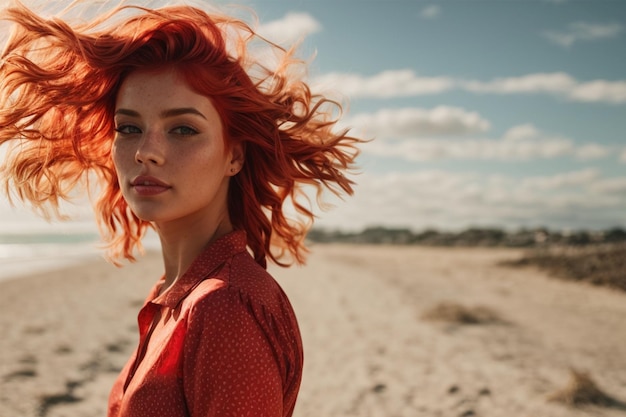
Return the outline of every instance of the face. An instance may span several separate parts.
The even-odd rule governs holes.
[[[153,222],[157,225],[188,220],[194,225],[199,221],[220,221],[228,217],[227,200],[229,179],[240,170],[242,162],[236,149],[227,149],[224,142],[220,117],[210,99],[193,91],[174,70],[165,70],[158,72],[139,71],[130,74],[121,85],[116,102],[115,117],[116,134],[112,150],[113,160],[123,195],[132,211],[141,219]]]

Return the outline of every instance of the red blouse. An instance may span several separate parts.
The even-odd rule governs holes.
[[[138,316],[140,336],[138,348],[123,369],[111,391],[108,409],[108,417],[249,416],[292,416],[301,379],[303,362],[301,337],[293,310],[284,292],[269,274],[255,262],[246,249],[245,232],[233,232],[217,240],[196,259],[187,272],[162,294],[158,296],[164,277],[155,285]]]

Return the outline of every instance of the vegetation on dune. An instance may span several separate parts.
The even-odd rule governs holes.
[[[484,306],[467,306],[454,302],[441,302],[423,313],[422,318],[426,320],[435,321],[440,321],[458,324],[481,324],[500,323],[504,322],[495,311],[488,307]]]
[[[315,229],[309,233],[308,238],[311,242],[328,243],[419,245],[428,246],[451,247],[496,247],[525,248],[529,251],[519,259],[501,263],[511,267],[537,267],[546,271],[555,277],[617,288],[626,291],[626,229],[616,228],[603,231],[581,231],[571,232],[553,231],[543,228],[510,231],[494,228],[473,228],[458,232],[449,232],[428,230],[417,233],[405,228],[372,227],[356,233]]]
[[[596,405],[601,406],[622,408],[623,404],[609,395],[602,391],[588,373],[579,371],[571,368],[569,381],[566,386],[549,395],[548,400],[562,403],[571,406]]]
[[[584,246],[611,243],[626,242],[626,230],[619,228],[615,228],[603,231],[576,231],[572,232],[552,231],[545,228],[525,229],[514,231],[507,231],[496,228],[471,228],[466,230],[455,232],[431,230],[416,232],[406,228],[371,227],[359,232],[332,231],[321,229],[313,229],[307,236],[310,241],[324,243],[336,242],[343,243],[376,244],[391,244],[441,246],[533,247],[560,246]]]
[[[503,262],[504,266],[521,267],[533,266],[547,271],[551,275],[559,278],[591,283],[591,284],[611,287],[626,291],[626,243],[591,246],[585,247],[564,247],[530,251],[519,259]]]

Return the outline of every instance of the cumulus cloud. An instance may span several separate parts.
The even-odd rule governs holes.
[[[286,14],[282,19],[276,20],[260,25],[257,30],[260,35],[274,42],[281,44],[291,44],[299,41],[311,34],[318,32],[322,29],[321,25],[314,17],[307,13],[290,12]]]
[[[604,177],[598,171],[588,169],[527,178],[470,172],[450,172],[435,170],[427,170],[411,172],[396,172],[378,175],[366,174],[359,177],[355,196],[331,211],[320,215],[319,227],[356,229],[376,225],[392,227],[408,227],[419,230],[431,227],[446,229],[466,228],[470,226],[525,227],[547,226],[554,228],[607,228],[624,223],[623,209],[626,205],[626,177]]]
[[[590,185],[590,188],[597,194],[614,194],[618,193],[623,195],[626,194],[626,177],[619,177],[615,178],[604,178]]]
[[[577,148],[575,156],[579,159],[584,160],[588,160],[599,159],[604,158],[610,155],[611,149],[606,146],[593,143],[589,143],[581,146]]]
[[[412,108],[390,109],[383,109],[371,114],[367,113],[359,114],[347,120],[346,124],[352,126],[367,136],[379,138],[383,140],[430,136],[453,135],[462,135],[486,132],[490,127],[490,123],[476,112],[471,112],[461,108],[445,106],[439,106],[432,109]]]
[[[522,140],[537,137],[541,134],[539,131],[534,125],[530,124],[521,124],[513,127],[507,130],[503,135],[503,139],[511,141],[516,140]]]
[[[626,103],[626,81],[621,81],[611,82],[602,80],[593,81],[579,84],[573,87],[568,93],[568,98],[574,101],[587,102],[605,102],[617,104]]]
[[[597,144],[590,144],[578,145],[568,138],[543,132],[530,124],[521,125],[513,127],[507,131],[499,138],[453,138],[447,137],[435,138],[431,136],[421,137],[417,135],[411,136],[407,134],[401,140],[399,135],[394,135],[394,126],[385,128],[385,124],[381,122],[377,132],[382,135],[376,140],[362,147],[364,152],[382,157],[395,158],[416,162],[421,162],[450,159],[456,160],[525,161],[536,159],[551,159],[563,157],[572,157],[585,160],[604,158],[610,154],[611,149]],[[359,116],[351,120],[360,120]],[[369,118],[363,117],[365,123]]]
[[[573,187],[588,187],[593,185],[600,177],[598,170],[591,168],[582,170],[556,174],[551,176],[528,177],[520,180],[520,186],[522,189],[541,190],[562,190]]]
[[[357,74],[343,73],[330,73],[316,78],[313,82],[316,88],[327,89],[335,89],[348,96],[355,97],[385,98],[437,94],[451,90],[455,85],[455,81],[448,77],[426,77],[418,76],[413,70],[389,70],[369,77]]]
[[[420,13],[420,17],[424,19],[433,19],[437,18],[441,14],[442,10],[440,6],[438,5],[429,5],[422,9]]]
[[[597,80],[586,82],[580,82],[568,74],[561,72],[555,73],[543,73],[531,74],[518,77],[497,78],[488,82],[478,81],[469,81],[458,83],[467,91],[478,93],[511,94],[530,94],[545,93],[560,96],[570,101],[585,102],[603,102],[617,104],[626,103],[626,81],[615,81]]]
[[[569,91],[577,85],[576,80],[568,74],[561,72],[555,73],[539,73],[526,75],[518,77],[497,78],[487,82],[479,81],[468,81],[463,83],[463,88],[469,91],[479,93],[496,93],[501,94],[524,93],[565,93]]]
[[[14,205],[11,205],[4,196],[0,196],[0,233],[47,232],[97,232],[97,227],[93,217],[93,210],[87,198],[83,198],[79,199],[72,204],[62,201],[60,205],[60,212],[68,217],[71,221],[63,221],[57,220],[49,222],[35,212],[29,205],[18,200],[13,201]]]
[[[578,102],[621,104],[626,103],[626,81],[595,80],[582,82],[563,72],[527,74],[515,77],[501,77],[486,81],[476,80],[467,80],[444,76],[434,77],[418,76],[413,70],[389,70],[370,76],[348,73],[330,73],[315,79],[313,83],[317,88],[337,90],[351,97],[382,98],[403,97],[445,93],[457,89],[479,94],[549,94],[568,100]]]
[[[570,140],[555,138],[544,141],[511,141],[492,139],[469,139],[453,140],[441,139],[407,140],[391,144],[387,143],[375,142],[363,147],[364,151],[379,156],[400,158],[410,161],[421,162],[447,159],[464,160],[523,161],[534,159],[549,159],[568,156],[574,153],[576,149]]]
[[[553,43],[562,47],[570,47],[575,43],[581,41],[592,41],[617,37],[623,30],[623,26],[617,23],[599,24],[584,22],[574,22],[569,25],[565,31],[544,31],[543,36]]]

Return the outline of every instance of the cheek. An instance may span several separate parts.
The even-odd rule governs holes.
[[[118,142],[114,142],[112,146],[111,153],[111,158],[115,169],[119,176],[125,165],[125,156],[128,155],[128,149],[124,149],[124,146],[121,146]]]
[[[218,165],[223,163],[223,158],[216,154],[214,149],[203,146],[199,146],[197,147],[190,147],[184,150],[180,149],[171,154],[170,162],[172,166],[177,166],[177,168],[196,172],[205,172],[207,169],[214,168]]]

